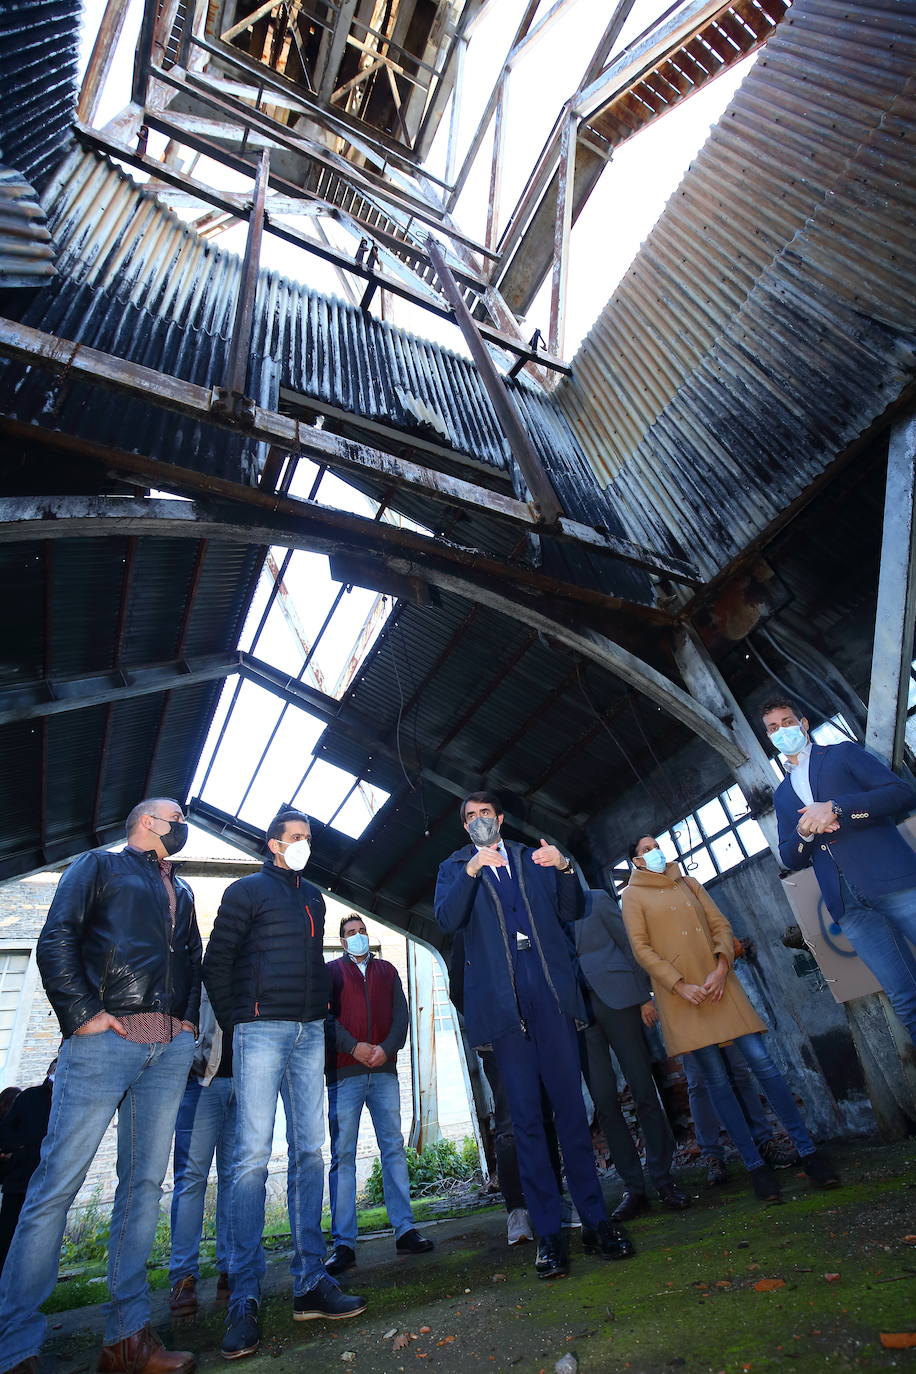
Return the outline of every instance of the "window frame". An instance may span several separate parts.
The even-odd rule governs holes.
[[[0,956],[12,954],[28,954],[28,960],[20,996],[15,1009],[9,1046],[5,1060],[0,1066],[0,1088],[16,1082],[35,998],[35,994],[38,983],[38,971],[36,954],[37,938],[10,938],[0,938]]]

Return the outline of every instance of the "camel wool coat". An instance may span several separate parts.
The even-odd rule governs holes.
[[[734,958],[734,936],[729,922],[697,881],[681,874],[675,863],[669,863],[664,874],[635,868],[622,895],[622,911],[634,955],[650,977],[669,1055],[676,1056],[710,1045],[725,1043],[743,1035],[768,1029],[753,1009],[731,966]],[[695,1006],[672,991],[681,979],[701,986],[716,964],[716,956],[723,953],[730,967],[722,1000]]]

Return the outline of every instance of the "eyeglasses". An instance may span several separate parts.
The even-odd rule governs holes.
[[[152,819],[156,819],[168,824],[177,823],[184,823],[186,819],[184,815],[181,813],[176,817],[164,817],[157,815],[154,813],[148,813]]]

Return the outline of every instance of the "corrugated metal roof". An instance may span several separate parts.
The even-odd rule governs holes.
[[[913,138],[915,128],[916,6],[911,0],[796,0],[709,139],[574,360],[574,376],[557,387],[556,398],[636,541],[684,553],[711,576],[758,536],[901,393],[916,369],[916,331]]]
[[[60,159],[62,150],[71,137],[70,129],[76,97],[76,80],[81,0],[0,0],[0,160],[20,171],[39,190]]]
[[[55,257],[43,210],[38,201],[36,192],[21,174],[13,169],[0,166],[0,288],[31,288],[41,286],[55,275]]]

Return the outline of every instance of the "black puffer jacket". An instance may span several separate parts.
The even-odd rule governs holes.
[[[104,1009],[112,1015],[159,1010],[196,1025],[199,1007],[202,946],[190,887],[175,875],[176,917],[172,933],[168,900],[155,855],[128,849],[119,852],[91,851],[78,858],[62,876],[37,943],[37,959],[42,981],[65,1038]]]
[[[306,1022],[325,1018],[328,1008],[330,985],[323,957],[325,903],[318,889],[295,872],[281,868],[268,859],[260,871],[233,882],[224,892],[204,960],[203,977],[217,1019],[224,1029],[258,1019]]]

